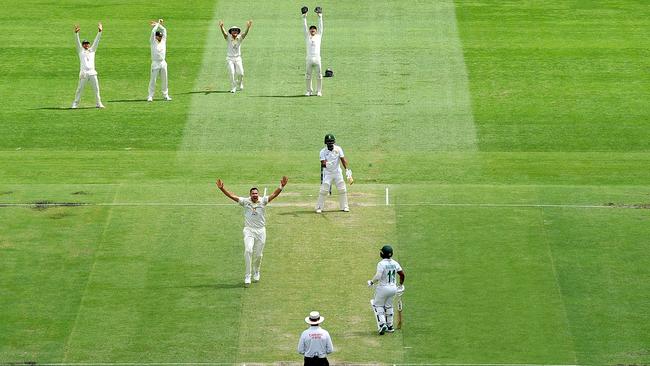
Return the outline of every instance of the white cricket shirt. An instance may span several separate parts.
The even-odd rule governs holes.
[[[75,34],[76,40],[77,50],[80,62],[80,77],[87,76],[97,75],[97,72],[95,68],[95,53],[97,49],[101,36],[102,32],[98,32],[91,46],[88,50],[84,49],[81,44],[78,31]]]
[[[309,326],[311,327],[302,332],[297,349],[298,353],[302,354],[306,357],[310,358],[317,356],[324,359],[328,354],[333,352],[333,346],[329,332],[319,326]]]
[[[235,39],[231,34],[228,34],[227,45],[228,43],[227,50],[227,57],[230,58],[234,58],[241,57],[241,44],[243,41],[243,39],[240,32]]]
[[[341,147],[335,144],[332,151],[328,150],[327,147],[323,148],[320,152],[320,161],[326,160],[332,164],[324,169],[330,173],[334,173],[341,172],[340,163],[340,159],[344,157],[344,153]]]
[[[152,29],[150,41],[151,41],[151,55],[152,63],[160,63],[165,61],[166,55],[166,44],[167,36],[166,29],[162,24],[157,23]],[[162,33],[162,38],[160,42],[157,41],[155,34],[158,30]]]
[[[307,54],[307,58],[320,57],[320,52],[322,35],[323,31],[323,26],[322,15],[317,18],[319,19],[316,34],[312,36],[309,31],[307,23],[306,15],[303,15],[303,21],[305,37],[306,46]]]
[[[402,271],[402,269],[398,262],[389,258],[381,260],[378,264],[376,273],[373,279],[374,280],[379,282],[378,286],[397,286],[397,272]]]
[[[257,202],[253,203],[250,197],[244,198],[240,197],[238,202],[244,209],[244,226],[251,228],[265,228],[265,207],[268,203],[268,196],[259,197]]]

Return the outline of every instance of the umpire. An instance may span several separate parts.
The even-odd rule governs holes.
[[[297,349],[298,353],[304,355],[304,365],[307,366],[313,365],[318,366],[330,366],[326,356],[332,352],[333,352],[333,345],[328,331],[320,327],[320,325],[325,319],[316,311],[312,311],[309,316],[305,318],[305,322],[309,324],[309,328],[302,332]]]

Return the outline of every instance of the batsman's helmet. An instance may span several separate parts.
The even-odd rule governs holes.
[[[329,133],[325,135],[324,139],[324,143],[326,144],[331,143],[335,143],[335,136],[333,134]]]
[[[393,250],[391,246],[390,245],[386,245],[381,248],[380,255],[381,258],[391,258],[393,255]]]

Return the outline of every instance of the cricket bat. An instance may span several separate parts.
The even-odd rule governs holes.
[[[323,174],[324,168],[321,164],[320,169],[320,182],[322,186],[323,181],[324,173]],[[331,195],[331,191],[332,189],[330,184],[329,191],[329,195]]]
[[[397,322],[396,327],[397,329],[401,329],[402,328],[403,320],[402,309],[403,311],[402,295],[398,296],[397,309]]]

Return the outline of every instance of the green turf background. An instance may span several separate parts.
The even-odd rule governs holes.
[[[297,1],[237,2],[199,0],[166,2],[78,1],[47,2],[7,0],[0,15],[0,337],[0,363],[34,361],[42,363],[301,362],[294,349],[309,310],[320,309],[335,343],[333,362],[481,364],[650,364],[650,261],[647,256],[650,219],[647,208],[650,201],[649,8],[643,1],[466,1],[352,2],[324,1],[323,64],[334,69],[336,77],[325,80],[323,98],[302,98],[304,47]],[[283,174],[290,176],[289,186],[269,210],[262,283],[242,288],[241,212],[213,187],[218,176],[239,195],[253,185],[273,189]],[[384,337],[375,336],[365,281],[373,274],[380,246],[391,242],[407,274],[404,330]],[[311,212],[318,188],[317,153],[326,132],[334,132],[352,164],[357,183],[350,188],[351,214]],[[105,25],[96,60],[105,109],[68,110],[77,83],[78,61],[74,52],[72,26],[79,23],[83,38],[92,39],[99,19]],[[164,17],[169,30],[168,57],[172,102],[145,103],[149,67],[148,20]],[[225,45],[215,26],[218,19],[241,26],[253,18],[253,28],[243,47],[247,89],[234,95],[226,94]],[[89,203],[93,206],[46,208],[11,206],[41,201]],[[90,91],[85,91],[82,107],[94,106]],[[392,206],[384,206],[384,188],[390,187]]]

